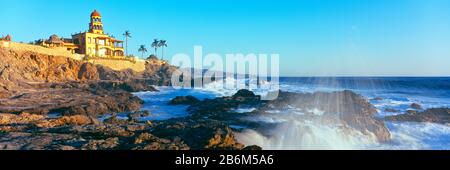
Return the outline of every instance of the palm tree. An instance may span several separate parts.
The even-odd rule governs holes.
[[[126,55],[128,55],[128,51],[127,53],[128,49],[128,38],[131,38],[131,34],[128,30],[124,32],[126,33],[122,34],[125,36],[126,42]]]
[[[159,47],[159,43],[158,39],[153,39],[152,47],[156,50],[155,51],[154,55],[157,56],[156,54],[157,54],[158,49],[160,46]]]
[[[155,52],[154,54],[156,57],[157,53],[157,48],[159,48],[159,43],[158,39],[154,39],[154,41],[151,45],[151,47],[155,49]]]
[[[140,48],[137,50],[142,53],[142,59],[143,57],[145,52],[147,52],[147,47],[146,49],[145,45],[140,45]]]
[[[168,47],[167,46],[166,40],[160,40],[158,46],[161,47],[162,47],[162,60],[164,57],[164,47]]]

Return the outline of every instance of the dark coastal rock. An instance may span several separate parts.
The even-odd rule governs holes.
[[[220,97],[213,99],[205,99],[199,102],[188,107],[188,111],[192,117],[201,118],[206,117],[212,119],[226,121],[231,119],[235,119],[234,115],[228,114],[234,109],[239,108],[237,107],[242,106],[253,107],[251,106],[259,107],[263,105],[265,101],[260,100],[260,96],[256,95],[252,92],[247,90],[239,90],[236,94],[232,96]]]
[[[131,149],[134,150],[188,150],[190,149],[188,145],[183,142],[180,138],[175,138],[173,141],[168,139],[160,138],[148,133],[142,133],[135,138],[134,143],[135,146]]]
[[[414,109],[421,110],[422,108],[423,107],[419,104],[417,103],[413,103],[409,106]]]
[[[251,91],[246,89],[240,89],[242,90],[238,90],[232,97],[236,99],[237,98],[253,98],[257,96]]]
[[[74,115],[78,114],[94,116],[103,114],[108,113],[117,113],[122,112],[139,110],[143,101],[139,99],[139,98],[128,93],[115,93],[110,96],[107,94],[97,100],[87,100],[86,98],[78,103],[73,103],[71,106],[53,109],[52,111],[61,113],[64,115]]]
[[[183,139],[184,142],[192,149],[242,149],[244,146],[236,141],[232,130],[224,123],[220,121],[203,119],[191,119],[173,119],[166,121],[162,122],[154,127],[151,134],[168,139],[174,140],[177,138]]]
[[[199,101],[201,101],[196,98],[190,95],[186,96],[178,96],[173,99],[169,101],[169,104],[174,105],[192,105],[198,103]]]
[[[121,84],[120,87],[122,89],[129,92],[150,91],[159,91],[151,85],[151,82],[146,81],[148,80],[133,79],[135,80],[126,81]]]
[[[132,119],[118,119],[114,116],[99,123],[95,118],[84,115],[63,116],[58,118],[50,118],[46,115],[39,115],[27,113],[21,114],[0,114],[0,147],[4,149],[40,149],[75,150],[114,150],[118,149],[159,150],[214,149],[244,149],[244,146],[236,141],[232,130],[224,123],[220,121],[204,119],[198,120],[197,119],[183,118],[144,124],[138,122]],[[145,111],[140,111],[129,114],[133,117],[145,115]],[[246,149],[259,149],[256,147],[250,147]]]
[[[82,125],[95,124],[99,124],[98,120],[95,118],[82,115],[67,116],[63,116],[56,118],[48,119],[46,116],[27,113],[23,112],[24,113],[16,114],[0,113],[0,125],[6,125],[25,124],[23,125],[31,124],[36,127],[43,128],[51,128],[60,126],[71,125]]]
[[[110,150],[116,148],[119,144],[119,140],[117,137],[113,137],[113,138],[102,139],[98,140],[91,140],[85,144],[81,147],[81,150]]]
[[[128,121],[139,122],[139,119],[142,117],[146,117],[151,115],[151,112],[147,110],[138,110],[140,111],[135,111],[128,114],[127,113]]]
[[[134,112],[130,113],[127,115],[128,121],[139,122],[139,120],[142,116],[140,112]]]
[[[170,85],[171,77],[174,71],[178,69],[177,67],[169,65],[170,64],[152,64],[152,62],[146,62],[145,66],[145,70],[142,74],[142,77],[145,79],[151,80],[155,85],[163,85],[165,86]]]
[[[147,63],[145,72],[139,73],[135,72],[131,69],[116,71],[106,67],[72,59],[64,56],[54,56],[42,54],[31,51],[17,51],[0,47],[0,90],[0,112],[5,112],[0,114],[0,149],[41,149],[70,150],[87,149],[91,150],[116,149],[170,149],[177,150],[191,149],[183,140],[187,140],[195,144],[191,137],[197,134],[183,134],[183,138],[175,135],[169,139],[151,134],[155,126],[164,126],[162,122],[154,123],[150,121],[146,123],[139,122],[138,118],[150,115],[149,111],[133,112],[141,109],[142,100],[134,96],[129,92],[148,91],[157,91],[153,85],[170,85],[170,77],[177,68],[168,64],[157,64]],[[223,127],[223,131],[211,125],[206,127],[209,135],[202,134],[202,141],[208,141],[215,136],[210,147],[221,146],[229,146],[220,141],[228,142],[231,131]],[[130,112],[128,119],[122,120],[113,117],[102,122],[97,121],[96,116],[105,113],[117,113],[119,112]],[[58,118],[49,118],[47,113],[61,113]],[[193,124],[189,128],[198,126]],[[184,131],[192,131],[188,129]]]
[[[384,109],[384,112],[389,112],[396,113],[401,112],[399,110],[388,108]]]
[[[417,112],[417,110],[408,110],[407,109],[406,114],[416,114]]]
[[[136,72],[131,69],[127,69],[119,71],[113,70],[111,68],[102,66],[103,65],[96,65],[98,74],[100,80],[104,80],[123,81],[127,81],[127,80],[136,78],[140,77],[139,73]]]
[[[112,115],[112,116],[108,118],[103,120],[103,123],[115,125],[127,125],[129,124],[129,120],[127,119],[119,119],[116,115]]]
[[[296,93],[279,91],[278,98],[274,100],[268,101],[260,100],[260,96],[254,94],[250,91],[246,90],[242,90],[230,97],[223,97],[212,99],[206,99],[196,104],[192,105],[188,108],[191,117],[199,119],[204,118],[212,119],[232,123],[246,123],[239,120],[243,116],[249,116],[244,114],[231,114],[233,110],[241,106],[252,107],[258,108],[251,113],[256,115],[264,113],[269,110],[283,110],[290,107],[294,107],[308,114],[310,110],[317,109],[324,112],[324,118],[329,117],[338,117],[341,123],[358,130],[365,134],[370,133],[374,134],[379,141],[386,141],[390,139],[390,133],[382,121],[375,118],[376,108],[371,104],[362,96],[353,92],[348,90],[337,92]]]
[[[78,79],[81,80],[99,80],[99,75],[97,69],[97,67],[90,63],[83,63],[80,67],[80,69],[78,73]]]
[[[71,116],[66,116],[54,119],[43,115],[39,115],[24,113],[19,115],[2,113],[0,116],[0,150],[5,149],[9,149],[14,150],[18,149],[23,150],[49,149],[60,150],[119,150],[128,149],[151,150],[186,150],[190,148],[181,137],[175,136],[170,139],[158,137],[150,133],[149,127],[129,121],[120,125],[117,123],[106,123],[94,122],[89,118],[81,115]],[[18,123],[26,128],[16,128]],[[203,140],[209,140],[213,134]],[[220,137],[216,137],[217,141],[221,141]]]
[[[134,111],[140,108],[143,101],[127,92],[146,91],[157,91],[152,85],[158,84],[154,80],[142,78],[142,74],[139,74],[130,70],[116,71],[106,67],[72,59],[64,56],[51,56],[30,51],[17,51],[10,49],[0,48],[0,71],[0,98],[6,99],[0,103],[0,112],[17,113],[24,112],[28,112],[36,114],[46,114],[50,112],[59,112],[65,115],[74,115],[78,114],[89,115],[97,115],[107,113]]]
[[[134,80],[120,81],[108,81],[94,82],[90,83],[90,87],[94,89],[102,89],[111,91],[112,90],[121,90],[129,92],[149,91],[157,91],[147,80],[143,80],[135,79]]]
[[[376,97],[370,100],[376,100],[379,101],[384,99],[380,97]]]
[[[238,91],[232,96],[232,99],[241,102],[246,103],[259,102],[261,98],[259,95],[256,95],[251,91],[244,89],[242,89]]]
[[[387,116],[386,115],[385,120],[394,121],[402,121],[423,122],[429,122],[445,124],[449,124],[450,122],[450,108],[430,108],[432,109],[427,109],[421,112],[417,112],[415,111],[403,114],[391,116]]]
[[[255,145],[249,145],[251,146],[247,146],[242,149],[244,150],[261,150],[263,149],[259,146]]]
[[[74,88],[50,88],[55,86],[50,84],[48,88],[36,89],[33,91],[27,91],[21,94],[12,97],[0,103],[0,112],[18,113],[23,112],[28,112],[36,114],[46,114],[50,112],[62,113],[64,115],[74,115],[78,114],[95,116],[106,113],[124,112],[129,111],[139,110],[143,101],[137,97],[125,91],[111,91],[100,88],[92,89],[87,87],[81,86]]]
[[[8,132],[10,133],[0,135],[0,150],[42,150],[47,149],[47,147],[52,145],[57,141],[68,140],[72,140],[74,136],[66,134],[43,133],[35,134],[36,133],[20,132]]]

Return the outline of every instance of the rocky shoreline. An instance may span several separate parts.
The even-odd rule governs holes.
[[[427,109],[423,111],[409,110],[405,113],[397,115],[385,117],[385,120],[392,121],[399,121],[420,122],[428,122],[444,124],[450,125],[450,108],[430,108],[432,109]]]
[[[323,122],[331,123],[336,122],[343,123],[344,128],[352,128],[358,130],[364,134],[370,135],[374,134],[379,142],[389,141],[390,137],[390,133],[382,121],[375,118],[376,110],[365,98],[349,90],[329,93],[325,92],[305,93],[296,93],[279,91],[277,99],[268,101],[260,100],[260,96],[256,95],[252,92],[247,90],[240,90],[232,96],[213,99],[207,99],[198,102],[186,101],[181,103],[192,103],[188,109],[191,117],[198,119],[208,119],[225,121],[230,124],[242,125],[252,129],[256,129],[261,125],[251,121],[246,121],[245,117],[253,117],[266,114],[271,110],[282,110],[288,108],[294,108],[307,114],[302,116],[306,119],[319,119]],[[257,109],[247,113],[236,113],[235,109],[242,107],[252,107]],[[315,108],[324,112],[319,115],[312,112]],[[181,98],[178,97],[171,101],[172,104],[176,99],[179,104]],[[187,96],[186,100],[195,100]],[[331,101],[340,101],[339,105]]]
[[[75,60],[62,56],[51,56],[28,51],[15,51],[0,47],[0,119],[0,149],[37,150],[44,149],[57,150],[153,150],[222,149],[240,150],[245,149],[260,150],[259,146],[246,146],[236,140],[235,133],[240,131],[230,125],[238,125],[257,130],[271,125],[248,120],[248,118],[269,114],[270,110],[281,110],[287,108],[294,108],[304,113],[303,118],[317,120],[325,124],[340,123],[343,131],[354,129],[368,136],[373,136],[380,142],[388,142],[392,136],[383,121],[409,121],[449,123],[449,108],[430,109],[391,116],[381,119],[375,117],[377,110],[364,97],[349,90],[334,92],[296,93],[280,91],[276,100],[265,101],[259,96],[248,90],[240,90],[232,96],[200,100],[192,96],[177,96],[167,104],[188,106],[186,117],[176,118],[160,121],[145,121],[139,119],[153,113],[140,110],[144,101],[135,96],[130,92],[149,91],[158,91],[154,86],[169,85],[170,75],[176,68],[169,65],[155,65],[147,63],[145,71],[140,73],[131,70],[115,71],[103,66]],[[236,108],[251,107],[256,109],[243,113],[237,113]],[[115,115],[122,112],[128,115],[126,120]],[[101,121],[97,118],[105,114],[113,115]],[[415,104],[412,108],[421,109],[420,105]],[[319,110],[320,114],[313,111]]]
[[[176,68],[169,65],[155,65],[150,60],[146,65],[146,71],[138,73],[131,70],[115,71],[103,66],[75,60],[62,56],[55,56],[40,54],[30,51],[16,51],[4,48],[0,48],[0,78],[0,149],[59,149],[63,150],[84,149],[90,150],[105,149],[116,149],[125,150],[134,149],[157,150],[214,149],[244,149],[245,147],[236,141],[232,130],[224,123],[219,121],[180,119],[156,122],[145,121],[141,122],[138,117],[152,113],[140,111],[143,101],[130,93],[141,91],[157,91],[153,86],[169,85],[170,75]],[[115,117],[115,113],[128,113],[129,118],[125,120]],[[98,121],[98,116],[106,113],[114,115],[103,121]],[[249,147],[254,149],[259,147]]]

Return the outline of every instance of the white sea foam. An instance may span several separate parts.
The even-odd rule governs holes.
[[[450,126],[432,123],[393,122],[385,122],[391,134],[391,140],[384,143],[378,143],[374,135],[364,135],[360,132],[354,129],[337,124],[325,124],[321,122],[313,120],[306,120],[294,114],[277,114],[273,111],[274,115],[268,115],[260,116],[248,120],[277,124],[276,128],[268,130],[270,132],[260,132],[253,130],[246,130],[236,135],[239,142],[249,145],[257,145],[265,149],[285,150],[292,149],[450,149]]]
[[[268,129],[267,131],[244,130],[237,135],[238,140],[246,145],[255,144],[263,147],[263,149],[450,149],[450,126],[430,123],[385,122],[391,134],[391,141],[384,143],[377,143],[373,136],[362,135],[359,131],[352,129],[343,130],[342,125],[338,124],[326,124],[316,121],[303,119],[304,113],[294,108],[287,108],[283,110],[274,110],[268,111],[268,114],[247,118],[251,121],[276,124],[275,128]],[[146,101],[143,109],[148,109],[155,115],[152,119],[164,119],[186,115],[185,106],[173,106],[167,105],[168,101],[176,96],[192,95],[201,99],[233,95],[238,89],[227,89],[223,88],[224,83],[234,83],[235,79],[226,79],[225,82],[214,82],[207,85],[203,88],[191,89],[173,89],[169,87],[158,87],[161,92],[140,92],[134,94]],[[450,107],[449,99],[443,98],[439,98],[419,96],[415,96],[407,94],[399,94],[383,90],[357,90],[351,89],[370,99],[376,97],[380,97],[384,100],[369,100],[379,111],[379,117],[400,113],[385,113],[384,109],[389,108],[399,110],[401,113],[411,108],[408,106],[415,102],[421,104],[423,108],[442,107]],[[300,84],[285,84],[281,83],[280,87],[282,91],[301,92],[329,91],[342,90],[340,89],[323,87],[319,88]],[[254,108],[239,108],[234,111],[242,113],[254,111]],[[307,110],[317,116],[323,115],[323,112],[317,109]],[[268,92],[258,89],[252,89],[258,94],[264,94]],[[233,125],[234,128],[244,129],[246,128],[238,125]]]
[[[372,146],[369,146],[369,148],[376,149],[446,149],[446,150],[450,149],[450,126],[441,124],[431,123],[405,122],[386,122],[387,127],[390,131],[392,139],[390,142]]]
[[[257,109],[252,107],[250,108],[238,108],[231,111],[233,111],[239,113],[244,113],[251,112]]]
[[[281,123],[268,135],[261,135],[263,134],[253,130],[246,130],[236,135],[238,141],[248,145],[256,145],[260,146],[264,149],[284,150],[313,149],[364,149],[366,144],[373,144],[375,140],[371,137],[366,136],[355,130],[345,130],[341,127],[333,125],[326,125],[312,121],[306,121],[299,119],[291,119],[282,123]]]

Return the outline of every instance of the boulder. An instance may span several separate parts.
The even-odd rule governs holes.
[[[251,146],[247,146],[242,149],[244,150],[261,150],[263,149],[259,146],[255,145],[249,145]]]
[[[401,112],[399,110],[388,108],[384,109],[384,112],[389,112],[396,113]]]
[[[83,80],[99,80],[99,75],[97,71],[97,69],[93,64],[89,63],[83,63],[80,68],[79,72],[78,73],[78,79]]]
[[[239,90],[231,97],[236,98],[240,98],[238,97],[247,98],[252,98],[257,96],[251,91],[246,89],[242,89],[240,90]]]
[[[401,121],[422,122],[428,122],[445,124],[449,124],[450,122],[450,108],[430,108],[432,109],[427,109],[423,111],[419,112],[415,111],[398,115],[391,116],[387,116],[386,115],[385,120],[394,121]]]
[[[176,139],[181,139],[192,149],[241,149],[245,146],[236,141],[233,131],[227,125],[222,122],[214,120],[202,119],[189,119],[191,118],[184,119],[178,118],[180,119],[173,119],[161,122],[153,127],[152,134],[159,137],[176,141]]]
[[[192,105],[197,103],[201,100],[199,100],[193,96],[189,95],[187,96],[178,96],[173,99],[169,101],[169,104],[174,105]]]
[[[40,121],[36,123],[37,128],[38,127],[45,128],[50,128],[59,126],[70,125],[82,125],[95,124],[99,124],[99,121],[95,118],[90,117],[83,115],[75,115],[71,116],[63,116],[58,118]]]
[[[423,107],[419,104],[417,103],[413,103],[409,106],[414,109],[421,110],[422,108]]]
[[[312,110],[321,110],[324,121],[334,121],[336,116],[339,121],[335,121],[360,131],[368,136],[375,135],[379,141],[386,141],[390,139],[390,134],[384,122],[375,118],[376,108],[371,104],[364,97],[349,90],[334,92],[297,93],[279,91],[277,99],[268,101],[259,100],[259,96],[248,90],[240,90],[231,97],[221,97],[213,99],[206,99],[188,107],[188,111],[191,117],[197,119],[206,118],[230,123],[242,123],[246,125],[258,126],[253,123],[243,122],[241,118],[250,114],[253,116],[258,116],[258,114],[266,114],[271,110],[286,110],[286,108],[294,108],[308,114]],[[244,114],[232,114],[234,110],[242,106],[256,108],[256,111]]]

